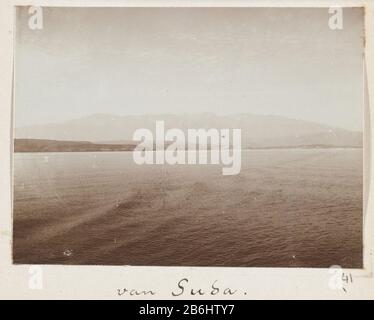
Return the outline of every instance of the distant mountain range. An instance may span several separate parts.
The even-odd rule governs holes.
[[[311,147],[315,146],[324,147],[362,147],[363,141],[363,136],[362,132],[351,131],[311,122],[276,116],[271,116],[247,114],[225,115],[221,116],[209,113],[201,114],[184,114],[174,115],[170,114],[160,115],[128,116],[121,116],[102,114],[97,114],[83,118],[60,123],[19,127],[15,131],[15,137],[18,141],[19,146],[26,143],[26,139],[54,140],[58,141],[87,143],[86,148],[93,148],[92,142],[100,149],[106,149],[105,144],[117,145],[113,148],[120,148],[131,149],[133,132],[139,128],[146,128],[155,133],[155,122],[162,119],[165,123],[165,129],[178,128],[186,132],[187,129],[212,128],[221,129],[226,128],[231,129],[238,128],[242,129],[242,148],[256,148]]]

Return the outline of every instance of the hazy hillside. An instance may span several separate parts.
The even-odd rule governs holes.
[[[165,115],[121,116],[97,114],[91,116],[62,123],[32,126],[16,128],[16,139],[43,139],[77,141],[87,141],[105,143],[127,144],[131,142],[134,131],[139,128],[147,128],[155,133],[155,120],[164,120],[166,128],[179,128],[183,130],[199,128],[238,128],[242,129],[242,148],[322,145],[329,146],[362,146],[362,133],[327,126],[316,123],[275,116],[270,116],[243,114],[219,116],[211,113],[203,113],[205,114]]]

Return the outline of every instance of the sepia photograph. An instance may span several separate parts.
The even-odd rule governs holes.
[[[13,179],[12,192],[13,214],[12,257],[14,264],[129,266],[305,268],[363,268],[364,206],[363,178],[364,112],[367,92],[364,54],[365,44],[364,8],[254,8],[207,7],[111,8],[32,7],[21,6],[16,9],[14,42]]]

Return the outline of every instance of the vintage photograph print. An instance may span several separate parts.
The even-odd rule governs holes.
[[[327,268],[334,265],[349,268],[363,268],[363,116],[365,99],[364,54],[364,9],[358,8],[102,8],[18,7],[16,11],[14,97],[13,209],[13,264],[22,264],[243,267],[290,267]]]

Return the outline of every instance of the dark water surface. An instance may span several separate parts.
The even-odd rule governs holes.
[[[13,254],[15,263],[186,266],[322,267],[338,265],[345,267],[362,267],[362,149],[287,149],[281,150],[260,150],[242,151],[242,172],[236,176],[222,176],[220,165],[135,165],[130,152],[96,153],[15,153],[14,222]]]

